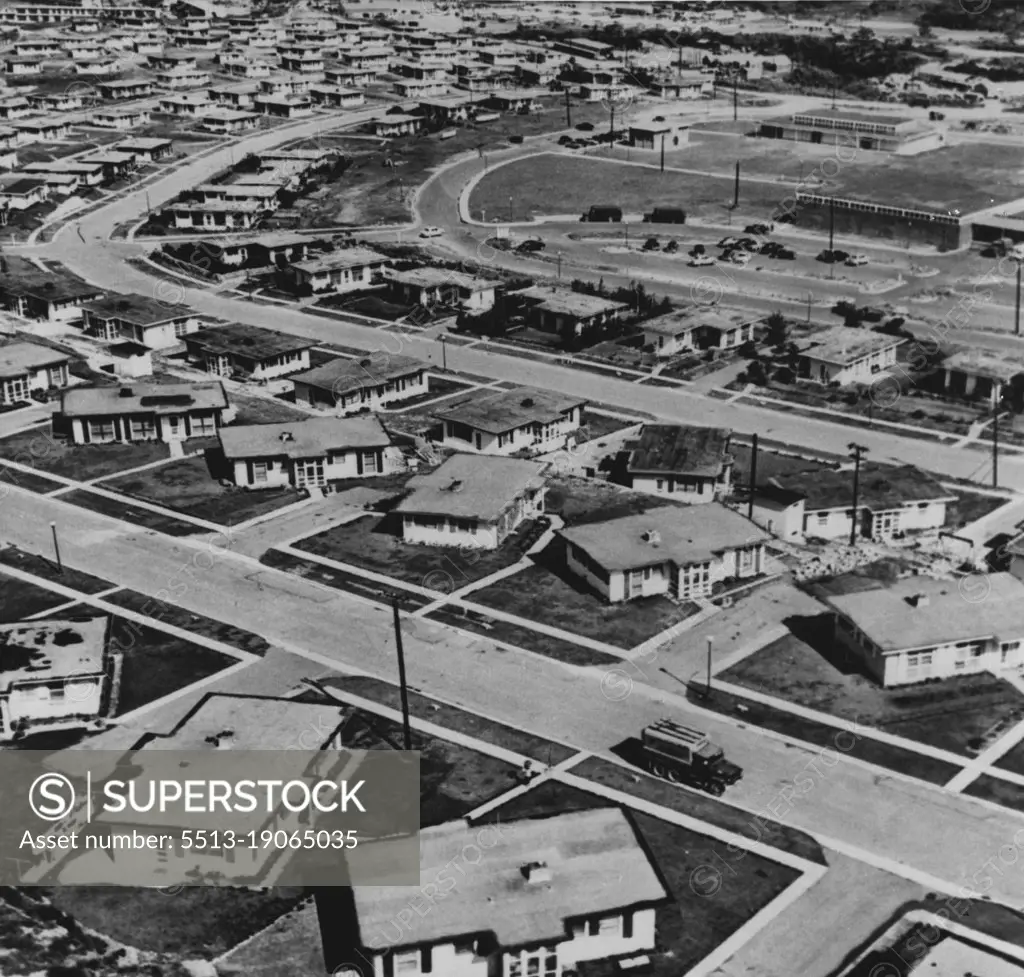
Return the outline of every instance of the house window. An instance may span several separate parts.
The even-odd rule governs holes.
[[[132,435],[133,439],[149,439],[155,437],[155,421],[150,418],[143,418],[141,419],[133,419],[131,422]]]
[[[930,671],[933,661],[933,652],[920,652],[907,654],[907,670],[909,675],[918,675],[925,674]]]
[[[756,568],[756,557],[757,551],[753,548],[747,548],[739,551],[739,564],[738,568],[740,574],[753,572]]]
[[[664,479],[656,479],[656,488],[658,491],[662,491],[664,487]]]
[[[829,515],[827,512],[821,512],[817,514],[817,525],[820,527],[824,526],[828,523]]]
[[[187,333],[188,320],[180,322],[174,322],[174,334],[177,339],[183,336]]]
[[[1020,641],[1002,642],[1000,646],[1001,662],[1006,663],[1011,655],[1019,651],[1021,645]]]
[[[89,423],[91,439],[95,441],[110,441],[114,440],[115,434],[115,429],[113,420],[108,420],[104,421],[92,421]]]
[[[205,416],[194,416],[190,417],[193,436],[213,435],[216,434],[216,421],[215,417],[211,415]]]
[[[376,473],[378,469],[377,464],[377,457],[376,452],[370,451],[363,454],[363,470],[364,474],[369,474]]]
[[[679,568],[679,597],[687,597],[704,594],[710,591],[710,563],[702,563]]]
[[[602,918],[598,925],[599,935],[608,937],[613,936],[617,936],[621,934],[622,924],[621,918],[617,916]]]
[[[420,972],[419,961],[420,954],[417,950],[410,952],[396,954],[394,958],[394,970],[395,974],[414,974]]]
[[[255,483],[265,483],[267,480],[267,473],[268,467],[266,462],[254,462],[252,467],[253,471],[253,476],[252,481]]]

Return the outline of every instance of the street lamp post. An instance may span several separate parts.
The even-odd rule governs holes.
[[[511,194],[509,197],[509,222],[511,223],[513,220],[513,197]]]
[[[557,254],[557,276],[560,280],[561,277],[562,257],[562,253],[560,250]]]
[[[446,337],[443,333],[440,337],[442,348],[443,369],[447,370],[447,364],[446,351],[447,341]]]
[[[58,538],[56,524],[55,522],[51,521],[50,524],[54,546],[55,554],[58,570],[62,575],[63,571],[63,567]]]

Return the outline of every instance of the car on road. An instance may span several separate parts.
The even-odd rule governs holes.
[[[520,252],[530,253],[534,253],[542,251],[546,248],[545,242],[540,239],[530,239],[522,242],[517,246],[516,250]]]
[[[688,265],[691,267],[704,267],[716,265],[716,261],[712,256],[704,254],[691,257],[688,261]]]
[[[736,264],[745,265],[750,261],[751,256],[749,252],[740,250],[736,250],[729,254],[729,261]]]
[[[576,125],[576,129],[580,131],[588,132],[594,130],[594,125],[588,122],[584,122]]]
[[[720,248],[726,248],[735,247],[739,243],[737,238],[733,237],[725,237],[716,245]]]
[[[665,117],[660,115],[653,117],[653,122],[663,122],[665,121]]]
[[[869,258],[863,254],[855,254],[846,258],[845,262],[845,266],[856,267],[866,266],[869,262]]]
[[[676,239],[672,239],[665,244],[664,253],[674,253],[678,252],[679,248],[679,243]]]
[[[760,247],[759,243],[756,239],[749,237],[742,237],[737,242],[737,247],[752,253],[757,253]]]
[[[435,238],[443,236],[444,231],[440,228],[435,226],[428,226],[421,231],[419,236],[422,238]]]
[[[656,776],[677,784],[684,784],[717,796],[742,778],[743,772],[739,766],[725,759],[723,750],[703,732],[670,719],[662,719],[642,729],[639,753],[639,763]]]
[[[745,227],[745,234],[767,235],[772,229],[771,225],[764,223],[754,223]]]
[[[524,141],[524,136],[520,134],[513,134],[508,137],[510,143],[515,144],[522,144]]]
[[[573,141],[572,137],[567,134],[564,134],[559,137],[558,141],[557,141],[559,145],[565,145]]]
[[[644,251],[661,251],[661,245],[657,238],[651,237],[644,242],[642,249]]]
[[[829,264],[843,262],[850,257],[849,253],[838,249],[834,250],[824,249],[817,256],[817,260]]]
[[[778,250],[773,256],[778,259],[787,260],[795,260],[797,254],[791,249],[783,247]]]

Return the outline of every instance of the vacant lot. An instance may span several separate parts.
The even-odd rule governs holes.
[[[634,491],[609,483],[565,475],[557,475],[549,479],[546,500],[546,510],[559,514],[567,525],[577,525],[608,520],[677,504],[673,501]]]
[[[690,216],[723,218],[733,199],[734,179],[658,170],[657,163],[642,165],[561,154],[549,153],[527,158],[496,168],[477,184],[469,198],[472,216],[480,218],[483,210],[493,214],[508,214],[509,198],[513,197],[513,216],[517,221],[548,214],[581,214],[595,204],[616,205],[628,213],[648,212],[655,206],[683,201]],[[784,191],[776,184],[747,182],[741,191],[743,214],[769,216],[778,206]]]
[[[773,477],[802,473],[811,473],[836,469],[838,465],[818,460],[774,452],[760,447],[757,458],[757,479],[759,484]],[[733,481],[736,485],[749,483],[752,449],[746,445],[733,443],[730,452],[734,459]]]
[[[0,439],[0,459],[6,459],[66,478],[87,481],[167,458],[171,455],[168,446],[159,442],[137,442],[129,444],[73,445],[54,436],[44,427],[22,432]]]
[[[774,642],[720,674],[722,679],[845,719],[966,756],[968,744],[1000,721],[1024,719],[1024,697],[1013,685],[988,674],[967,676],[890,690],[883,689],[860,671],[855,657],[847,654],[827,636],[828,626],[811,618],[788,622],[798,632]]]
[[[370,516],[334,528],[296,543],[296,549],[374,571],[396,579],[441,592],[450,592],[517,562],[523,556],[522,545],[530,530],[529,524],[504,541],[498,549],[420,546],[403,543],[400,534],[400,520],[396,517],[376,517]]]
[[[560,539],[555,539],[535,559],[535,565],[468,595],[470,602],[496,609],[628,650],[699,610],[695,605],[678,606],[665,597],[657,596],[610,605],[588,587],[565,570],[565,548]]]
[[[210,469],[209,463],[205,457],[197,456],[176,461],[104,483],[105,488],[221,525],[233,526],[309,497],[307,492],[289,489],[254,491],[222,486]]]
[[[232,406],[238,409],[233,424],[281,423],[308,419],[311,415],[307,412],[288,405],[285,401],[276,398],[262,397],[232,391],[230,399]]]
[[[657,952],[650,954],[653,965],[647,972],[655,977],[677,977],[695,965],[800,877],[799,872],[757,855],[644,814],[631,812],[632,819],[653,863],[657,866],[673,900],[656,911]],[[491,812],[485,819],[506,824],[517,818],[535,818],[611,806],[607,799],[554,782],[546,782]]]

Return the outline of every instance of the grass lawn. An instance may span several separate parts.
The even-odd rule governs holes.
[[[1024,787],[987,774],[983,774],[965,788],[962,793],[971,796],[985,799],[1020,812],[1024,813]]]
[[[109,639],[111,651],[121,653],[123,657],[120,693],[115,715],[120,716],[217,673],[236,663],[237,659],[173,636],[157,628],[139,624],[114,615]],[[56,618],[94,617],[101,613],[91,608],[73,607],[57,614]]]
[[[209,532],[207,529],[148,509],[132,505],[119,499],[93,493],[86,490],[75,490],[60,497],[67,503],[104,515],[172,536],[185,536]]]
[[[633,491],[608,482],[597,481],[568,475],[555,475],[549,479],[546,500],[546,510],[559,514],[568,525],[582,525],[640,513],[677,504],[671,500]]]
[[[656,911],[657,950],[651,955],[653,967],[646,972],[658,977],[675,977],[688,971],[801,876],[800,872],[745,850],[733,849],[730,845],[642,813],[629,812],[637,829],[673,900]],[[612,806],[600,796],[548,781],[492,811],[485,819],[507,824],[517,818],[531,818]],[[588,969],[587,974],[616,973],[613,968]]]
[[[636,424],[641,423],[639,419],[633,421],[587,411],[584,418],[583,430],[587,435],[589,441],[595,441],[623,430]]]
[[[58,482],[32,472],[28,472],[5,465],[0,464],[0,498],[8,493],[6,486],[13,486],[41,494],[45,494],[62,487],[64,483]]]
[[[994,766],[1024,776],[1024,744],[1019,744],[1008,751],[995,762]]]
[[[22,551],[13,546],[9,545],[0,548],[0,565],[14,568],[51,582],[91,595],[107,590],[113,586],[110,582],[89,574],[66,566],[61,570],[49,559]],[[68,599],[56,594],[60,603],[66,603]]]
[[[536,564],[467,596],[469,601],[628,650],[699,610],[695,605],[677,605],[665,597],[656,596],[610,605],[564,570],[564,544],[556,538],[535,558]]]
[[[308,419],[311,415],[307,412],[299,410],[278,399],[250,395],[239,392],[232,392],[230,400],[233,407],[237,408],[237,414],[232,424],[281,423]]]
[[[895,689],[885,690],[860,672],[852,656],[847,656],[826,636],[827,627],[803,619],[797,635],[787,635],[727,669],[719,676],[724,680],[851,721],[966,756],[968,744],[1001,720],[1024,719],[1024,697],[1012,684],[985,673]]]
[[[290,489],[273,489],[262,491],[249,491],[235,487],[223,487],[210,471],[209,463],[205,456],[195,456],[105,482],[103,487],[224,526],[233,526],[309,497],[307,492]]]
[[[800,830],[759,815],[756,820],[744,811],[698,791],[683,790],[658,778],[646,774],[638,776],[636,772],[601,757],[590,757],[572,768],[573,774],[613,789],[622,791],[737,834],[756,842],[760,842],[823,865],[827,864],[826,856],[818,843]],[[629,758],[628,751],[624,749],[620,751],[624,760]]]
[[[8,459],[37,469],[80,481],[87,481],[168,458],[170,454],[168,445],[158,442],[138,442],[129,444],[73,445],[51,436],[45,427],[25,431],[0,439],[0,459]]]
[[[368,569],[393,578],[444,593],[450,592],[517,562],[522,556],[521,543],[529,537],[530,526],[522,527],[495,550],[451,547],[446,548],[405,544],[395,530],[399,522],[395,516],[365,517],[339,526],[295,543],[295,548],[341,562]]]
[[[945,528],[961,528],[982,518],[1007,503],[1008,499],[1003,497],[997,497],[954,488],[950,490],[950,495],[954,495],[958,498],[955,503],[947,505]]]
[[[592,649],[522,626],[492,619],[481,613],[465,609],[443,607],[425,616],[429,619],[451,625],[458,628],[566,663],[583,667],[601,667],[617,664],[622,660],[613,655]]]
[[[513,198],[513,212],[516,220],[528,219],[534,215],[559,214],[583,214],[594,204],[614,204],[627,213],[647,212],[670,201],[684,201],[690,217],[724,217],[733,198],[733,177],[698,176],[670,171],[658,172],[656,157],[640,165],[550,153],[523,159],[494,169],[473,188],[469,204],[471,215],[479,220],[482,210],[492,213],[507,213],[509,196]],[[747,182],[741,191],[741,206],[744,214],[769,216],[777,208],[788,191],[779,185]]]
[[[0,573],[0,624],[14,623],[39,612],[68,602],[67,598],[33,584]]]
[[[408,696],[411,716],[429,721],[454,731],[529,757],[544,764],[553,765],[562,762],[575,754],[574,750],[518,729],[510,727],[411,691]],[[400,709],[401,704],[399,688],[376,678],[360,676],[348,676],[326,680],[325,684],[368,699],[390,708]]]
[[[178,627],[201,636],[222,642],[254,655],[263,656],[269,649],[269,643],[261,636],[226,623],[195,614],[177,605],[166,602],[129,589],[122,589],[104,599],[110,603],[152,618],[158,622]]]
[[[816,472],[837,469],[837,465],[817,460],[772,452],[759,446],[757,461],[757,479],[759,484],[773,477],[806,472]],[[734,443],[729,451],[735,459],[734,466],[733,481],[736,485],[749,483],[752,450],[749,446]]]

